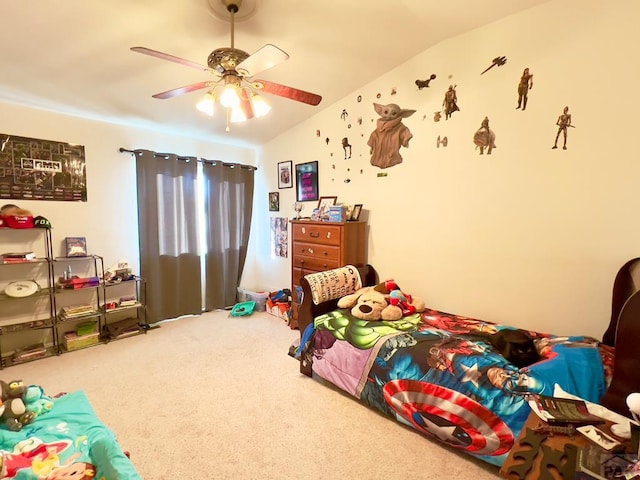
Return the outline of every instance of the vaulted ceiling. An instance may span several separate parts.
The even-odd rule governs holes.
[[[244,0],[235,19],[235,47],[252,54],[265,44],[274,44],[291,55],[288,60],[260,74],[260,78],[319,94],[324,98],[317,107],[268,94],[263,95],[273,108],[268,116],[233,125],[226,134],[224,114],[209,118],[195,109],[195,104],[206,90],[161,100],[152,98],[153,94],[198,82],[216,79],[213,74],[131,51],[129,47],[142,46],[206,65],[208,55],[216,48],[231,46],[230,22],[222,0],[7,0],[2,3],[0,38],[0,101],[119,124],[137,126],[242,145],[259,145],[270,140],[417,54],[446,39],[550,0],[383,0]]]

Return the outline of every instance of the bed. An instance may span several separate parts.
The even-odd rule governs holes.
[[[0,430],[1,478],[53,480],[58,479],[79,479],[140,480],[141,478],[127,456],[120,447],[112,431],[103,424],[96,415],[88,399],[83,391],[76,391],[53,399],[53,407],[47,412],[37,416],[33,422],[26,425],[19,431],[12,431],[4,427]]]
[[[640,370],[635,367],[636,339],[640,338],[640,291],[637,291],[630,272],[640,263],[640,259],[633,259],[620,268],[614,287],[611,321],[602,341],[586,336],[559,336],[547,333],[530,332],[541,359],[523,368],[516,367],[479,336],[477,332],[494,332],[512,327],[430,309],[404,317],[398,322],[365,322],[352,316],[349,309],[337,309],[337,299],[360,288],[378,284],[378,274],[372,266],[357,267],[349,266],[305,276],[301,282],[302,300],[297,314],[301,337],[295,356],[299,359],[301,373],[328,381],[364,404],[420,432],[427,437],[438,440],[493,465],[502,466],[531,412],[529,404],[530,394],[555,395],[561,392],[603,405],[614,412],[628,416],[625,400],[628,393],[640,390]]]

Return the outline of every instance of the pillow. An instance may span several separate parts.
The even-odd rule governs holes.
[[[313,303],[317,305],[326,301],[340,298],[346,295],[352,294],[362,287],[362,283],[359,271],[354,265],[348,265],[347,266],[335,269],[309,274],[304,277],[310,285]]]

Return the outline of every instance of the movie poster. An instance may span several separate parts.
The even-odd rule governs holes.
[[[0,134],[0,199],[54,200],[61,201],[87,201],[85,158],[84,146],[66,143]]]

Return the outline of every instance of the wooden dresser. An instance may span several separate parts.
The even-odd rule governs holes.
[[[291,328],[297,328],[298,307],[300,302],[297,293],[301,278],[308,274],[349,265],[362,266],[367,262],[367,223],[362,221],[350,222],[320,222],[305,220],[292,220],[292,289],[292,313]]]

